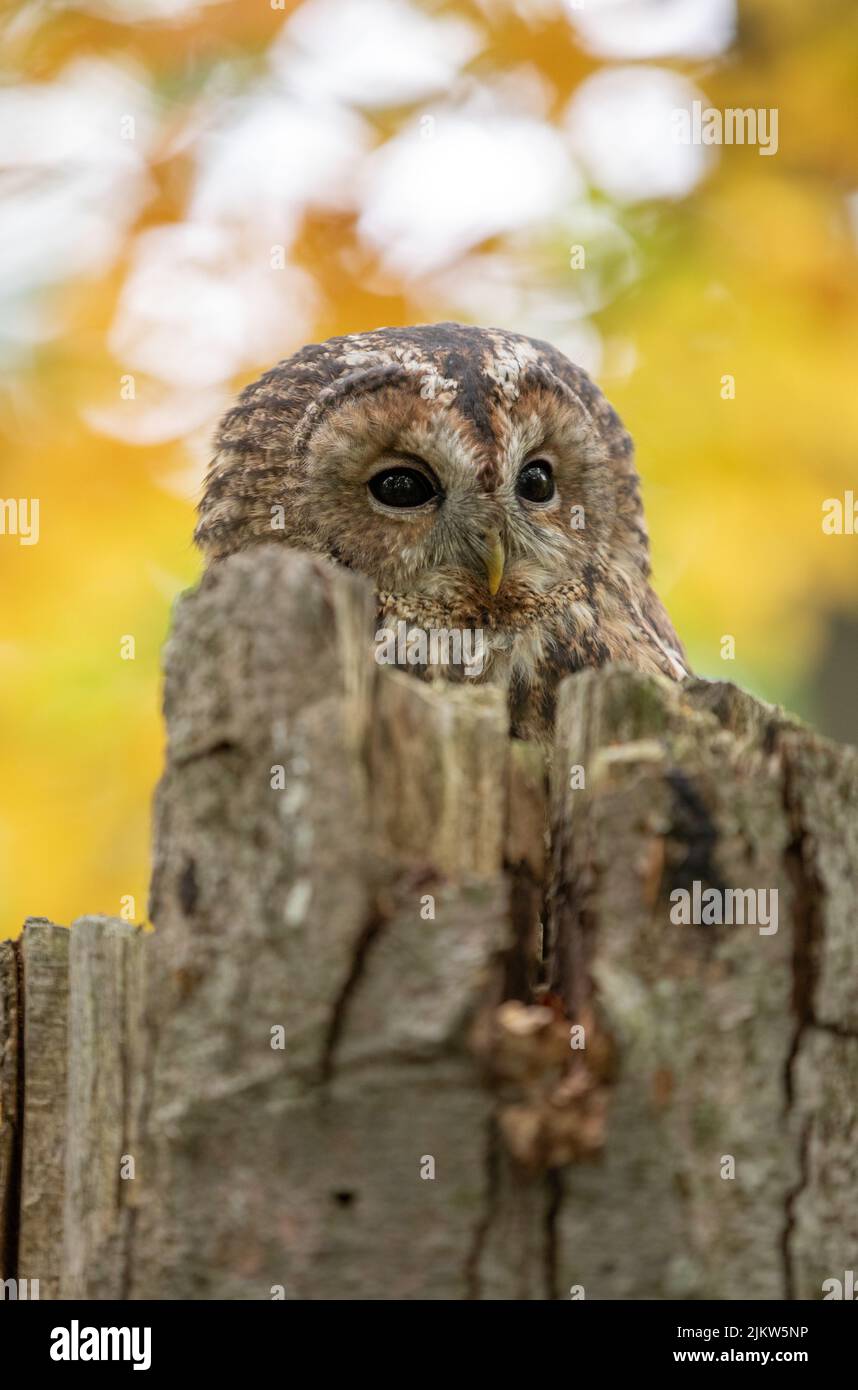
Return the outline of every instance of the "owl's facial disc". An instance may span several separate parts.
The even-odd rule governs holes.
[[[478,429],[455,397],[444,404],[388,383],[354,400],[347,396],[316,425],[307,442],[298,495],[304,536],[311,534],[316,548],[372,579],[379,592],[400,597],[405,606],[444,622],[453,614],[457,623],[520,628],[524,612],[537,621],[544,601],[555,588],[573,584],[597,555],[611,521],[612,499],[603,485],[604,457],[585,409],[539,386],[517,400],[495,406],[490,428]],[[586,514],[586,531],[577,531],[569,520],[574,503]]]

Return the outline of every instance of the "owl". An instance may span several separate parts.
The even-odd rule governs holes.
[[[395,662],[423,677],[501,684],[507,690],[513,735],[550,742],[558,683],[569,673],[615,661],[681,681],[688,673],[681,644],[651,584],[648,542],[631,439],[603,395],[584,372],[548,343],[498,329],[443,323],[355,333],[304,347],[247,387],[219,425],[194,537],[211,563],[252,545],[275,541],[313,551],[370,578],[377,599],[376,659]]]

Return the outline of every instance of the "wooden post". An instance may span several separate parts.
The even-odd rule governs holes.
[[[152,905],[151,1075],[145,1168],[152,1173],[135,1243],[134,1293],[150,1297],[477,1297],[487,1262],[496,1291],[542,1294],[542,1260],[488,1249],[486,1237],[499,1179],[491,1095],[469,1041],[477,1011],[501,1001],[503,975],[514,938],[504,861],[508,748],[504,697],[493,690],[439,691],[374,667],[365,650],[372,609],[363,584],[306,558],[274,548],[233,560],[210,576],[179,612],[167,665],[168,769],[159,795]],[[533,1247],[542,1217],[534,1206]]]
[[[20,1085],[19,1067],[23,1061],[19,1036],[20,1025],[19,996],[19,957],[17,943],[4,941],[0,943],[0,1280],[15,1278],[17,1270],[18,1227],[20,1186],[19,1165],[19,1147],[20,1125],[19,1095]]]
[[[58,1298],[61,1276],[66,1134],[68,956],[69,932],[42,919],[28,919],[20,943],[21,989],[19,1000],[22,1045],[21,1156],[18,1201],[18,1248],[16,1278],[29,1284],[38,1281],[39,1298]]]
[[[62,1294],[64,1298],[126,1298],[130,1241],[140,1183],[136,1160],[138,1141],[135,1106],[142,1069],[143,936],[129,924],[102,917],[91,917],[75,922],[70,933],[69,972],[67,1144],[65,1159]]]
[[[584,672],[564,684],[552,756],[509,740],[503,692],[469,685],[431,687],[371,660],[372,597],[358,577],[277,545],[226,560],[180,603],[166,659],[167,768],[157,797],[151,935],[99,918],[64,930],[37,922],[0,954],[0,1234],[6,1272],[42,1280],[42,1296],[244,1299],[822,1298],[824,1282],[855,1266],[858,1032],[858,758],[728,684],[695,682],[679,686],[621,669]],[[706,924],[702,903],[741,910],[746,920]]]

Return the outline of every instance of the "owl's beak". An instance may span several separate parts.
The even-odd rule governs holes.
[[[499,532],[492,532],[486,537],[488,552],[484,559],[488,582],[489,591],[492,597],[496,595],[501,584],[503,576],[505,563],[505,552]]]

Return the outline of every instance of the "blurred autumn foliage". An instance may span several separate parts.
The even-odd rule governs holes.
[[[823,502],[858,489],[858,81],[858,11],[850,0],[438,0],[229,0],[66,0],[13,6],[1,21],[7,72],[0,90],[2,446],[0,497],[40,499],[39,544],[0,535],[3,592],[0,787],[0,935],[16,933],[27,912],[67,922],[87,910],[145,918],[150,796],[161,766],[160,654],[173,598],[200,570],[189,536],[211,428],[234,389],[305,341],[376,326],[450,318],[498,324],[553,340],[597,377],[636,438],[659,586],[698,673],[735,680],[845,737],[858,738],[858,536],[822,531]],[[705,107],[777,109],[778,147],[682,145],[670,136],[669,113],[698,99]]]

